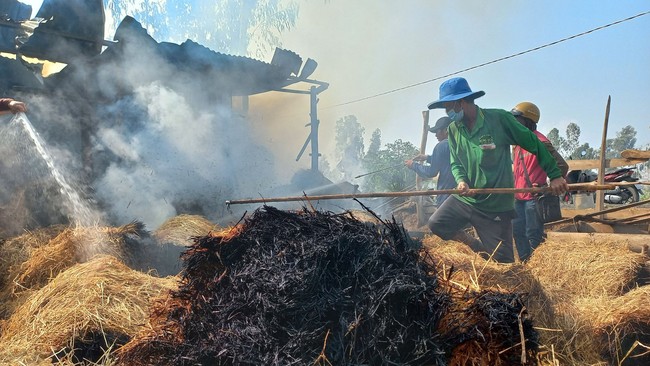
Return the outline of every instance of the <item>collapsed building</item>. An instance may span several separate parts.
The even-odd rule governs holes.
[[[256,128],[249,114],[249,96],[272,92],[302,94],[309,97],[309,117],[307,138],[295,159],[300,160],[310,146],[310,167],[299,171],[283,190],[274,187],[273,193],[301,193],[320,186],[319,193],[355,193],[358,186],[350,184],[333,184],[319,172],[318,120],[317,109],[318,95],[328,88],[328,83],[309,78],[318,66],[312,58],[305,61],[295,52],[277,48],[270,63],[250,58],[216,52],[191,40],[179,44],[156,41],[136,19],[127,16],[118,25],[112,40],[106,39],[103,0],[45,0],[34,18],[30,19],[31,7],[15,0],[0,3],[0,51],[5,57],[0,57],[0,94],[28,102],[30,122],[57,155],[56,164],[66,164],[65,171],[79,174],[62,174],[82,191],[85,198],[95,201],[118,224],[152,211],[156,202],[160,202],[159,216],[151,219],[152,226],[175,214],[227,215],[219,196],[261,195],[275,168],[269,149],[257,143],[248,131]],[[0,205],[6,207],[24,207],[23,220],[11,219],[16,227],[43,226],[65,222],[67,215],[55,204],[45,204],[43,200],[60,201],[58,190],[50,181],[35,183],[34,174],[22,177],[21,168],[44,165],[37,158],[30,162],[23,152],[18,164],[2,164],[11,179],[3,178],[4,193]],[[14,133],[13,141],[0,141],[5,156],[17,155],[15,144],[22,139],[20,133]],[[152,129],[164,130],[165,137],[146,132]],[[144,148],[155,151],[148,160],[143,157]],[[240,174],[239,169],[255,172],[251,177]],[[210,198],[197,192],[205,189],[213,192]],[[181,145],[195,149],[191,154],[182,151]],[[158,195],[153,186],[166,182]],[[53,65],[60,65],[60,71],[48,74]],[[17,196],[23,197],[20,206],[16,201]],[[173,119],[175,127],[165,122]],[[116,181],[123,187],[114,189]],[[237,160],[245,156],[245,164]]]

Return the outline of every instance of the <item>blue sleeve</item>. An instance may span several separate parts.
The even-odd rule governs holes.
[[[435,176],[435,174],[432,174],[431,171],[432,166],[426,166],[418,163],[414,163],[412,167],[415,172],[420,176],[428,178],[431,178]]]
[[[449,148],[448,144],[444,143],[438,143],[434,148],[432,155],[428,159],[430,166],[429,173],[430,171],[432,177],[438,175],[446,163],[449,162],[450,156]]]
[[[447,144],[438,143],[434,148],[433,152],[426,160],[429,165],[425,166],[421,164],[413,164],[413,168],[415,172],[419,175],[423,177],[432,178],[438,175],[445,161],[449,159],[449,149]]]

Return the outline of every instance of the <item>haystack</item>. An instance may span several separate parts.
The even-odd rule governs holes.
[[[45,245],[53,238],[60,234],[67,227],[64,225],[55,225],[49,227],[28,231],[21,235],[0,242],[0,287],[6,286],[8,278],[14,278],[11,274],[15,272],[17,267],[28,259],[32,251]]]
[[[152,233],[153,237],[160,243],[167,243],[182,246],[190,246],[193,242],[192,237],[206,236],[211,231],[217,230],[219,228],[204,217],[199,215],[193,215],[183,214],[171,218],[167,220],[157,229]]]
[[[538,281],[549,301],[547,305],[552,308],[555,315],[551,318],[535,318],[535,312],[531,308],[531,312],[540,330],[541,343],[553,348],[558,358],[569,364],[590,364],[603,363],[618,356],[602,348],[610,342],[603,342],[600,331],[592,326],[598,317],[595,312],[587,311],[583,304],[601,303],[603,314],[611,312],[614,304],[611,299],[617,298],[633,288],[642,266],[647,259],[645,255],[630,251],[625,243],[592,240],[588,242],[576,241],[546,241],[536,249],[525,267]],[[612,339],[612,343],[620,342],[622,338]]]
[[[440,282],[431,260],[424,260],[416,249],[421,246],[409,237],[402,227],[394,222],[383,222],[379,225],[360,221],[352,215],[313,211],[288,212],[266,206],[254,212],[235,228],[198,239],[184,257],[185,265],[179,290],[157,305],[151,319],[152,329],[139,335],[116,352],[118,365],[172,364],[177,365],[212,364],[273,365],[297,364],[340,365],[379,364],[446,365],[458,345],[482,342],[495,364],[510,364],[522,356],[521,337],[534,339],[534,335],[517,295],[489,292],[466,292],[458,305],[452,303],[448,287]],[[534,345],[527,342],[526,356],[534,356]]]
[[[82,264],[75,265],[62,272],[41,289],[33,293],[14,313],[4,326],[0,342],[0,363],[10,365],[26,364],[31,365],[52,363],[52,360],[64,360],[63,364],[72,364],[83,359],[97,363],[107,352],[111,346],[115,348],[124,343],[138,331],[148,318],[148,309],[152,299],[176,287],[177,280],[172,277],[164,279],[158,278],[130,269],[114,257],[102,255]]]
[[[127,265],[138,268],[142,268],[143,251],[136,239],[145,232],[142,223],[134,222],[117,228],[109,227],[80,227],[68,228],[52,240],[46,245],[34,250],[31,254],[29,259],[21,265],[20,272],[14,282],[14,292],[19,292],[24,289],[37,289],[43,286],[51,279],[64,270],[78,263],[84,263],[96,255],[101,254],[111,255]]]
[[[422,240],[427,252],[435,260],[442,281],[448,281],[455,291],[495,289],[522,293],[525,306],[539,335],[540,350],[537,363],[545,365],[568,364],[602,364],[647,365],[650,352],[648,339],[650,319],[650,286],[635,287],[636,280],[647,256],[630,251],[625,243],[596,241],[586,242],[547,241],[538,247],[527,263],[504,265],[486,261],[465,245],[454,241],[444,241],[434,236],[427,236]],[[468,357],[463,361],[475,364],[492,364],[484,359],[470,357],[474,352],[467,352]]]
[[[589,241],[547,241],[540,245],[533,253],[527,264],[531,272],[539,281],[556,303],[587,297],[616,296],[621,295],[630,289],[634,287],[640,270],[647,259],[645,255],[630,251],[626,243],[611,241],[604,241],[593,240]]]
[[[67,227],[64,225],[57,225],[27,232],[19,236],[6,240],[0,244],[0,318],[4,319],[8,317],[15,307],[16,297],[13,292],[13,280],[19,275],[21,266],[30,256],[33,251],[46,245],[53,238],[60,234]]]
[[[585,320],[590,333],[594,336],[595,346],[610,364],[623,365],[650,365],[650,286],[644,286],[632,290],[621,296],[583,299],[576,300],[576,307]]]

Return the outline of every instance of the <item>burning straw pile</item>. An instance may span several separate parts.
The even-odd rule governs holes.
[[[466,358],[483,353],[493,365],[521,363],[522,353],[530,355],[535,347],[526,340],[535,338],[530,322],[521,320],[526,315],[517,295],[497,292],[463,292],[454,296],[446,284],[440,281],[431,260],[423,260],[413,242],[396,222],[377,224],[360,222],[351,213],[339,214],[312,211],[288,212],[265,206],[233,229],[201,238],[184,254],[185,265],[179,290],[157,303],[150,320],[152,329],[144,331],[116,352],[117,363],[124,365],[289,365],[358,365],[362,364],[447,365],[455,352],[463,352]],[[525,340],[528,348],[522,351],[521,340]]]

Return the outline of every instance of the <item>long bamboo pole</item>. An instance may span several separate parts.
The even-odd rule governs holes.
[[[299,196],[251,199],[228,200],[224,202],[228,205],[277,202],[306,201],[312,201],[337,199],[360,198],[399,197],[405,197],[448,194],[458,194],[463,191],[455,189],[447,189],[445,190],[427,190],[400,192],[384,192],[364,193],[342,194],[319,195],[309,196],[307,195]],[[531,188],[493,188],[473,189],[469,190],[474,194],[509,194],[529,192],[530,193],[544,193],[550,191],[550,187],[533,187]],[[588,191],[611,190],[617,186],[621,186],[635,184],[646,184],[641,182],[617,182],[617,184],[609,184],[599,185],[591,183],[583,183],[569,184],[569,191]]]

